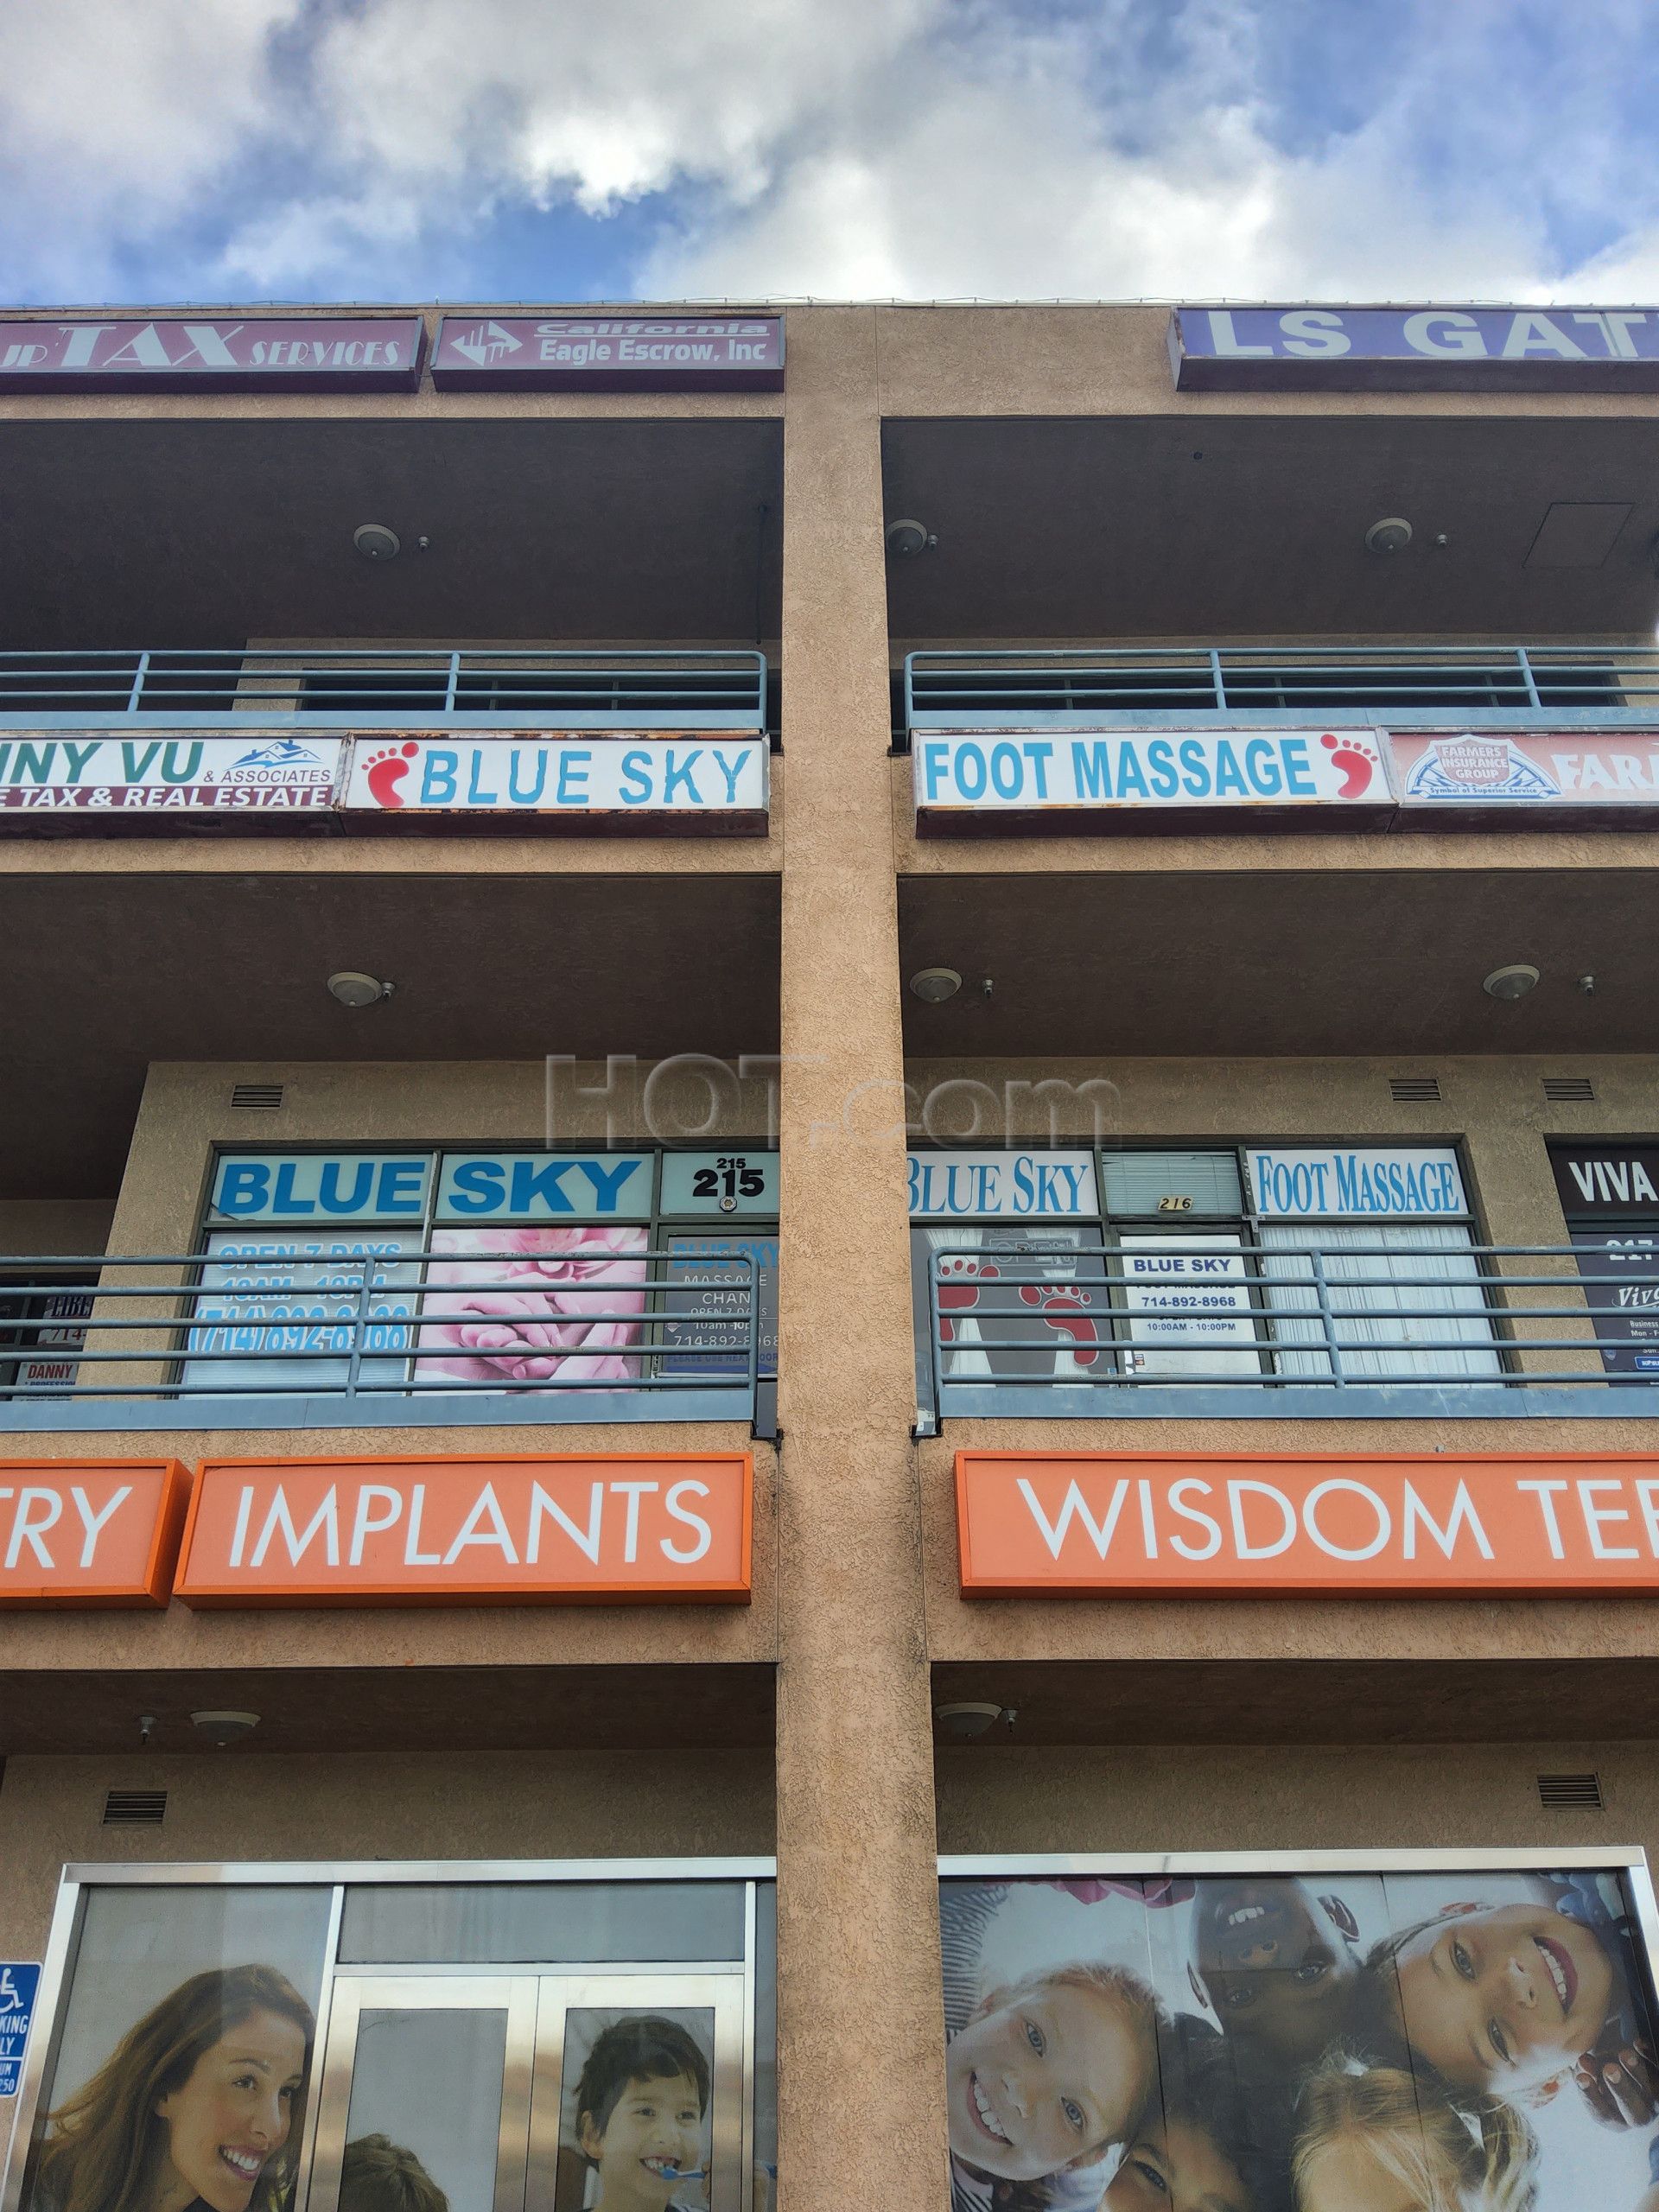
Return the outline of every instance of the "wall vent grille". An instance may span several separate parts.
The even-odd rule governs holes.
[[[1592,1772],[1541,1775],[1536,1778],[1541,1805],[1547,1809],[1603,1809],[1604,1801],[1599,1774]]]
[[[279,1109],[283,1103],[284,1086],[280,1083],[239,1083],[233,1086],[232,1098],[232,1107],[268,1111]]]
[[[164,1821],[168,1794],[165,1789],[111,1789],[106,1795],[102,1822],[104,1826],[130,1825],[160,1825]]]
[[[1438,1103],[1442,1096],[1438,1078],[1432,1077],[1402,1077],[1389,1079],[1390,1096],[1393,1103],[1403,1104]]]
[[[1596,1097],[1592,1080],[1583,1077],[1548,1077],[1541,1079],[1545,1099],[1551,1103],[1592,1103]]]

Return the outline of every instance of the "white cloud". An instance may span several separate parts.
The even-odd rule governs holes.
[[[64,301],[98,287],[120,247],[191,216],[210,180],[265,127],[278,96],[270,74],[271,41],[296,21],[303,0],[50,0],[48,5],[18,0],[0,15],[0,281]]]
[[[1385,21],[1307,0],[61,0],[0,12],[0,279],[62,297],[137,248],[196,296],[250,289],[353,295],[450,286],[502,216],[563,206],[596,222],[630,208],[655,232],[635,271],[644,294],[988,296],[1485,295],[1618,296],[1659,292],[1659,189],[1647,151],[1659,41],[1649,0],[1399,0]],[[556,267],[526,268],[514,289],[545,298],[563,289]]]

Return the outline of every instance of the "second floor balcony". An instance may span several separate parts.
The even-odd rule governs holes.
[[[1109,1419],[1620,1418],[1659,1411],[1659,1312],[1655,1311],[1651,1238],[1607,1238],[1605,1248],[1479,1246],[1427,1229],[1387,1240],[1360,1230],[1313,1242],[1292,1231],[1265,1238],[1135,1236],[1088,1252],[1059,1249],[1052,1240],[996,1249],[940,1231],[931,1239],[918,1298],[918,1422],[925,1434],[952,1418]]]
[[[1218,829],[1294,822],[1298,827],[1433,828],[1454,823],[1517,827],[1525,818],[1626,825],[1659,806],[1659,652],[1651,645],[1421,643],[1377,645],[1268,645],[916,652],[906,658],[902,728],[912,751],[918,825],[923,829],[1170,828],[1186,817]]]

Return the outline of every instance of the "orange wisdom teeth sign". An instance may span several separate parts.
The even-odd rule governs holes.
[[[1441,1594],[1535,1592],[1560,1595],[1659,1590],[1659,1454],[1224,1455],[963,1452],[956,1459],[962,1587],[964,1595]]]
[[[175,1594],[191,1607],[565,1602],[747,1601],[750,1586],[751,1459],[739,1453],[204,1461],[198,1474]]]

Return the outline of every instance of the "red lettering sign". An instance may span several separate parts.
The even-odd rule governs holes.
[[[199,1608],[297,1605],[748,1600],[752,1461],[744,1452],[554,1455],[220,1460],[200,1467],[175,1591],[185,1605]]]

